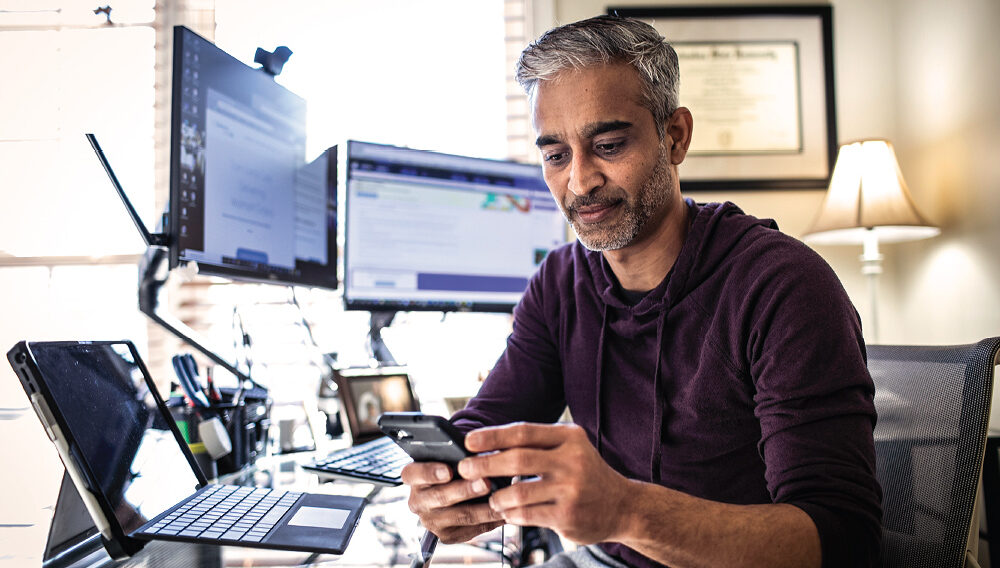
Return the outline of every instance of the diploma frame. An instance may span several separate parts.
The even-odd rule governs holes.
[[[832,9],[830,5],[746,6],[608,7],[608,13],[642,20],[651,24],[670,42],[678,46],[701,45],[721,45],[729,48],[767,44],[794,46],[796,65],[793,85],[797,92],[772,93],[781,97],[794,98],[798,105],[779,106],[787,115],[775,116],[776,124],[794,124],[798,132],[786,131],[784,139],[797,141],[792,148],[787,143],[780,151],[726,150],[720,147],[709,151],[689,152],[680,167],[681,191],[827,189],[837,150],[832,33]],[[698,140],[699,124],[717,124],[729,120],[737,129],[742,125],[728,116],[715,116],[712,109],[692,110],[694,125],[694,139]],[[682,67],[680,105],[685,106],[685,75]],[[711,73],[712,61],[698,62],[699,71]],[[751,121],[744,125],[743,139],[754,134]],[[761,84],[759,89],[774,91],[774,86]],[[728,72],[719,68],[720,75]]]

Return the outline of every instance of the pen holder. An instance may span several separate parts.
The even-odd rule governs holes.
[[[222,401],[213,403],[209,408],[194,408],[185,404],[183,397],[172,397],[168,403],[172,415],[181,433],[206,477],[210,478],[238,471],[247,465],[253,464],[258,456],[265,452],[270,422],[270,409],[271,403],[266,390],[256,388],[244,391],[241,396],[238,389],[221,389]],[[212,459],[199,435],[199,422],[213,418],[220,418],[231,445],[231,451],[217,460]]]
[[[261,389],[254,389],[245,392],[240,401],[235,390],[224,389],[222,393],[223,402],[215,404],[212,409],[222,420],[230,437],[232,452],[216,461],[219,474],[233,473],[238,471],[247,465],[253,464],[258,456],[263,454],[266,447],[267,435],[270,424],[270,401],[266,392]]]
[[[210,480],[216,479],[218,475],[217,463],[209,454],[204,444],[200,442],[189,443],[189,448],[194,456],[195,460],[205,477]]]
[[[211,457],[199,435],[198,425],[200,421],[199,416],[192,407],[185,405],[183,399],[171,399],[168,403],[171,415],[201,471],[207,479],[215,479],[218,475],[217,462]]]

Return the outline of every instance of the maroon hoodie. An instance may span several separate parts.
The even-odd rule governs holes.
[[[803,509],[812,518],[820,535],[824,566],[862,566],[876,563],[880,542],[881,491],[875,476],[873,383],[868,372],[858,316],[833,270],[810,248],[778,231],[775,222],[746,215],[732,203],[697,205],[688,199],[691,225],[682,250],[665,280],[633,306],[625,301],[605,257],[574,242],[548,254],[514,313],[514,325],[506,349],[475,398],[452,419],[463,429],[521,421],[554,422],[566,407],[608,464],[625,476],[666,486],[697,497],[733,504],[788,503]],[[659,565],[623,545],[605,542],[603,549],[631,566]]]

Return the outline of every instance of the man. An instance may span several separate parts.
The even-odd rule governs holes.
[[[443,464],[411,464],[402,477],[411,488],[410,507],[445,542],[462,541],[506,522],[552,528],[570,541],[590,545],[557,560],[558,565],[781,566],[856,566],[872,564],[878,556],[881,491],[875,478],[873,392],[857,315],[832,269],[807,247],[777,231],[774,222],[745,215],[732,204],[697,205],[679,194],[678,170],[692,138],[691,112],[677,105],[677,55],[652,27],[634,20],[603,16],[553,29],[523,51],[517,77],[527,91],[546,182],[580,240],[549,254],[517,307],[507,348],[475,398],[452,420],[468,432],[467,449],[486,454],[462,461],[455,479]],[[486,504],[462,504],[471,497],[489,493],[483,478],[524,475],[526,480],[495,492]],[[552,424],[567,405],[576,424]]]

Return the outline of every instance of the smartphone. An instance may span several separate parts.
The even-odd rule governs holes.
[[[385,412],[378,418],[379,428],[417,462],[440,462],[448,464],[456,474],[458,462],[467,457],[474,455],[465,448],[464,441],[465,435],[446,419],[440,416],[423,414],[419,412]],[[492,491],[510,485],[510,478],[491,478]],[[486,497],[476,499],[475,502],[485,501]]]
[[[473,455],[464,448],[464,434],[442,416],[428,415],[418,412],[385,412],[378,419],[379,428],[416,461],[433,461],[446,463],[454,467],[464,458]]]

